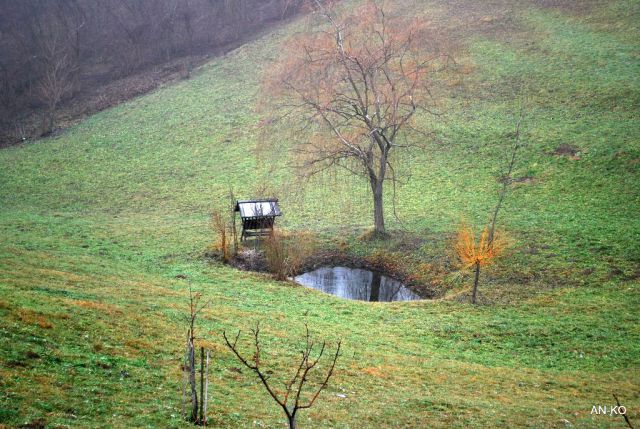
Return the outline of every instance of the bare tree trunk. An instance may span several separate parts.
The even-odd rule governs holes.
[[[54,126],[54,116],[55,108],[47,108],[43,115],[41,135],[43,136],[47,136],[52,133]]]
[[[287,416],[288,418],[289,429],[296,429],[296,415],[294,414],[292,414]]]
[[[184,356],[183,365],[183,379],[182,402],[182,415],[186,420],[186,406],[187,390],[187,386],[189,383],[189,379],[188,375],[190,372],[189,366],[190,364],[190,339],[188,333],[187,338],[187,344],[186,351]]]
[[[476,304],[477,290],[479,280],[480,270],[480,263],[476,261],[475,274],[474,283],[472,293],[472,304]]]
[[[372,188],[374,204],[374,229],[376,234],[384,234],[385,232],[384,218],[383,205],[383,184],[382,180],[372,180],[371,186]]]

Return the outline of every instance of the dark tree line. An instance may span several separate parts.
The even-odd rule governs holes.
[[[47,134],[53,129],[56,111],[61,104],[86,90],[132,74],[154,65],[189,56],[210,53],[218,47],[237,41],[264,27],[267,23],[288,17],[300,11],[305,6],[303,0],[21,0],[0,0],[0,112],[0,143],[18,139],[26,134]],[[40,129],[26,132],[23,128],[26,117],[35,111],[41,119]]]

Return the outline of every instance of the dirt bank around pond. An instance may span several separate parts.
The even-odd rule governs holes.
[[[391,261],[377,255],[373,257],[362,257],[334,250],[320,250],[309,256],[296,272],[292,272],[293,276],[312,271],[322,267],[339,267],[356,268],[374,271],[403,283],[409,289],[424,299],[432,299],[437,297],[435,290],[424,284],[417,281],[412,274],[400,268]],[[240,270],[267,273],[268,267],[264,254],[261,250],[247,249],[239,252],[237,256],[228,261],[228,264]],[[217,252],[208,252],[205,256],[209,259],[222,260]]]

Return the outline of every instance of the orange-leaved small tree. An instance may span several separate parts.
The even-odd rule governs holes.
[[[502,235],[496,231],[490,230],[490,227],[485,227],[482,232],[478,242],[472,228],[463,221],[458,230],[456,241],[454,247],[457,255],[465,269],[473,267],[475,272],[472,293],[472,303],[476,305],[477,291],[481,267],[491,264],[497,256],[501,254],[506,247],[506,243]]]

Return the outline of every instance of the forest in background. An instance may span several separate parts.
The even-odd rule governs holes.
[[[269,24],[294,15],[304,7],[305,0],[52,0],[44,2],[35,0],[14,1],[0,0],[0,146],[52,133],[59,124],[106,108],[156,87],[161,81],[189,77],[192,67],[207,55],[219,53],[221,48],[246,39]]]

